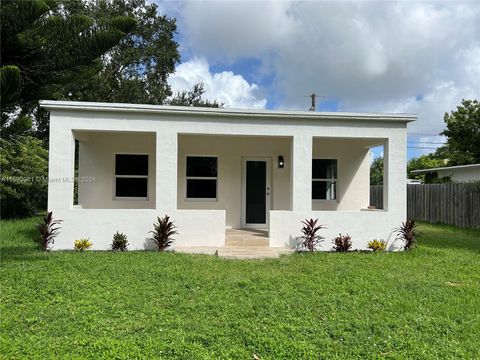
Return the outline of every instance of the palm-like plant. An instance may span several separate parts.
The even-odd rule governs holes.
[[[319,219],[305,219],[302,223],[303,225],[302,230],[302,236],[297,237],[297,251],[306,249],[311,252],[315,251],[318,245],[324,238],[316,233],[321,229],[327,228],[323,225],[317,225]]]
[[[417,226],[414,220],[408,219],[400,226],[394,230],[397,235],[396,239],[404,241],[404,250],[410,250],[416,247],[416,238],[419,236],[417,230]]]
[[[63,220],[53,220],[53,212],[48,212],[46,216],[44,217],[43,222],[38,224],[37,227],[39,231],[41,236],[39,242],[39,244],[42,250],[47,251],[51,248],[50,247],[54,242],[54,238],[58,235],[58,231],[60,228],[60,226],[55,226],[60,224]]]
[[[157,217],[157,222],[153,224],[154,226],[154,230],[149,232],[153,235],[150,239],[154,241],[158,251],[162,251],[173,244],[174,241],[173,236],[178,233],[176,230],[177,228],[172,220],[171,222],[169,215],[165,215],[163,218]]]

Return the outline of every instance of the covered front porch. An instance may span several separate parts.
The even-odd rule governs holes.
[[[282,251],[295,246],[294,234],[289,230],[290,236],[282,235],[283,223],[293,219],[296,190],[306,199],[300,204],[306,217],[317,217],[327,222],[331,212],[354,213],[361,217],[365,211],[369,211],[369,183],[370,147],[387,143],[386,139],[370,138],[353,138],[311,137],[311,145],[298,154],[294,149],[294,136],[253,136],[218,134],[214,135],[178,133],[175,160],[176,173],[168,185],[175,184],[176,207],[166,212],[177,222],[181,236],[177,243],[177,249],[194,251],[198,243],[198,236],[202,236],[202,245],[207,253],[225,250],[244,252],[269,247]],[[127,212],[137,217],[135,210],[151,210],[150,224],[160,214],[157,207],[158,195],[164,195],[165,189],[158,180],[165,155],[159,149],[159,134],[154,132],[79,131],[74,131],[75,145],[75,171],[78,175],[73,198],[73,210],[82,211],[106,209]],[[299,167],[305,170],[303,175],[293,176]],[[148,247],[146,237],[138,247]],[[301,224],[293,225],[300,235]],[[335,227],[333,235],[344,230]],[[121,230],[117,223],[111,231]],[[279,223],[278,218],[288,217]]]

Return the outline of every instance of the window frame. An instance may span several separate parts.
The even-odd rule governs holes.
[[[149,183],[150,171],[150,154],[146,153],[121,152],[120,152],[115,152],[113,155],[113,201],[149,201],[150,189]],[[147,175],[116,175],[116,155],[140,155],[147,156]],[[147,192],[146,197],[138,197],[120,196],[116,196],[117,178],[138,178],[147,179]]]
[[[219,179],[220,156],[215,154],[216,155],[208,154],[209,155],[203,154],[186,154],[184,157],[184,174],[185,178],[184,185],[184,200],[187,202],[218,202],[218,195],[219,185],[218,187]],[[189,157],[211,157],[217,159],[217,177],[205,177],[191,176],[187,176],[187,163]],[[215,186],[216,198],[191,198],[187,196],[188,192],[188,180],[216,180]]]
[[[316,160],[335,160],[336,162],[336,178],[313,178],[313,170],[312,173],[312,177],[311,181],[312,185],[312,195],[311,193],[312,199],[310,199],[314,202],[338,202],[338,178],[339,160],[340,159],[336,158],[313,157],[312,158],[312,171],[313,169],[313,161]],[[314,199],[313,196],[313,182],[326,182],[324,183],[333,182],[335,185],[335,198],[333,199]]]

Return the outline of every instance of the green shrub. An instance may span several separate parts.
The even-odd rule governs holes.
[[[82,239],[75,240],[74,243],[74,249],[78,251],[82,251],[90,249],[93,245],[89,238],[80,238]]]
[[[127,235],[123,233],[119,233],[118,230],[113,236],[113,240],[111,245],[111,249],[115,251],[126,251],[129,244],[128,243]]]
[[[348,252],[352,246],[351,237],[347,234],[345,235],[339,234],[339,236],[334,239],[333,242],[334,246],[333,247],[334,251],[339,252]]]
[[[61,220],[53,220],[53,213],[48,211],[48,214],[44,217],[43,222],[38,224],[37,227],[40,233],[40,237],[39,242],[40,248],[45,251],[49,250],[51,245],[54,243],[54,238],[58,235],[57,232],[60,228],[59,226],[55,227],[57,225],[61,223]]]
[[[156,247],[158,251],[162,251],[173,244],[174,240],[172,236],[179,233],[176,231],[176,227],[167,214],[163,218],[157,217],[157,222],[153,224],[154,226],[154,230],[149,232],[153,235],[150,239],[154,242]]]
[[[1,218],[21,218],[34,215],[41,211],[45,211],[47,204],[48,151],[42,147],[42,142],[31,136],[19,136],[8,139],[3,138],[3,133],[0,142],[0,166],[1,170],[0,181],[0,198]]]
[[[370,241],[369,241],[367,245],[367,248],[371,249],[374,252],[381,252],[386,250],[386,242],[382,240],[375,239]]]

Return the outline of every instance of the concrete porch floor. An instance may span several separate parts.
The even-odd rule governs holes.
[[[288,254],[294,251],[286,247],[270,247],[269,244],[268,232],[266,230],[244,229],[226,229],[225,240],[225,246],[219,247],[198,246],[184,247],[175,247],[175,251],[185,253],[202,254],[215,255],[216,253],[220,256],[225,258],[240,259],[278,258],[281,254]]]

